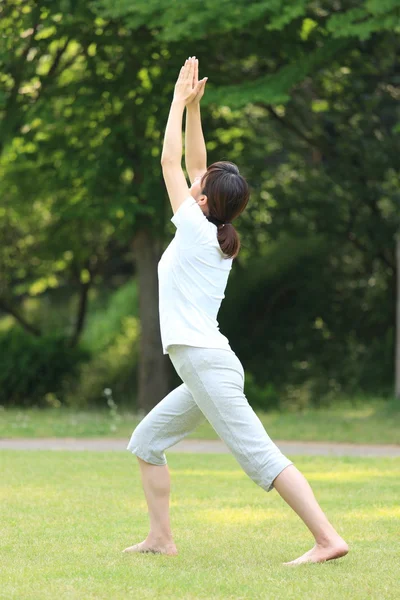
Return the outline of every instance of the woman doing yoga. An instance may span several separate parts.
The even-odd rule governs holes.
[[[267,493],[275,489],[288,505],[298,514],[315,538],[315,545],[299,558],[282,564],[291,565],[335,559],[348,554],[348,545],[328,520],[318,503],[308,482],[298,469],[279,449],[268,435],[244,394],[244,371],[240,361],[219,329],[217,316],[224,294],[233,260],[238,254],[240,243],[232,221],[245,209],[249,198],[249,188],[235,165],[226,161],[216,162],[207,168],[199,105],[206,83],[206,77],[198,82],[198,60],[191,56],[180,70],[166,128],[161,162],[163,175],[174,215],[170,218],[178,230],[158,263],[160,332],[164,354],[168,355],[183,383],[161,400],[142,420],[135,429],[127,447],[138,459],[150,520],[150,531],[145,540],[127,548],[123,552],[149,552],[176,555],[177,549],[173,539],[169,516],[170,478],[165,451],[181,440],[207,419],[249,477]],[[186,106],[186,167],[192,184],[189,189],[181,165],[182,145],[181,134],[183,113]]]

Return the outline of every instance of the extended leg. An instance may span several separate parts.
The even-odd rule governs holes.
[[[293,464],[279,449],[269,437],[258,417],[250,406],[243,391],[244,379],[240,362],[233,353],[211,349],[191,347],[187,349],[181,349],[172,356],[176,369],[191,391],[195,400],[210,423],[229,448],[239,463],[252,480],[268,492],[275,488],[281,496],[302,519],[316,539],[316,547],[295,561],[286,564],[297,564],[305,562],[321,562],[343,556],[348,553],[348,546],[331,525],[317,502],[310,486],[304,477]]]
[[[315,546],[309,551],[295,560],[282,564],[289,565],[301,564],[307,562],[322,562],[341,557],[347,554],[349,549],[347,544],[343,538],[339,535],[331,524],[322,510],[317,501],[310,485],[300,471],[293,465],[289,465],[274,479],[274,486],[280,495],[299,516],[310,530],[314,537],[316,542]]]

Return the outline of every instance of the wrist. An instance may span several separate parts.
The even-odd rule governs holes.
[[[192,102],[186,106],[187,110],[194,111],[198,110],[200,107],[200,103],[198,102]]]
[[[181,108],[183,111],[185,107],[185,102],[181,100],[177,99],[173,99],[172,101],[172,105]]]

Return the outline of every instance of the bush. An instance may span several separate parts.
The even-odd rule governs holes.
[[[247,399],[250,405],[255,411],[258,410],[268,411],[269,410],[278,409],[280,404],[280,397],[278,392],[274,385],[269,383],[263,386],[258,386],[252,373],[248,371],[245,371],[245,382],[244,391]]]
[[[139,318],[132,316],[121,317],[120,327],[121,331],[114,332],[113,340],[103,349],[93,354],[93,359],[81,366],[77,377],[68,377],[65,383],[66,396],[65,401],[68,405],[75,408],[96,407],[105,407],[104,389],[110,389],[116,404],[130,407],[135,406],[137,386],[137,372],[139,345],[140,327]]]
[[[103,408],[107,406],[107,401],[104,394],[104,389],[110,389],[116,404],[131,407],[135,405],[137,389],[137,374],[139,347],[140,325],[138,316],[137,280],[130,280],[114,290],[98,290],[98,294],[92,310],[88,312],[86,326],[81,339],[81,345],[88,348],[92,355],[92,359],[81,366],[77,377],[68,377],[65,383],[66,396],[64,401],[70,406],[79,409],[90,407]]]
[[[68,340],[62,334],[45,335],[38,337],[26,333],[21,327],[17,326],[0,334],[0,404],[6,406],[48,406],[48,404],[60,403],[64,402],[63,381],[67,376],[72,376],[78,372],[79,365],[90,358],[90,352],[80,347],[72,348],[68,346]]]

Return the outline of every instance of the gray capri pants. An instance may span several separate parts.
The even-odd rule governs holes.
[[[169,355],[175,369],[183,383],[168,394],[142,419],[135,429],[128,444],[127,449],[146,462],[156,465],[166,465],[167,461],[164,451],[177,443],[190,433],[207,418],[218,435],[223,440],[245,472],[255,483],[268,492],[274,488],[273,482],[282,470],[293,463],[283,454],[267,434],[260,420],[249,404],[244,392],[244,370],[240,361],[232,350],[206,348],[175,344],[169,347]]]

